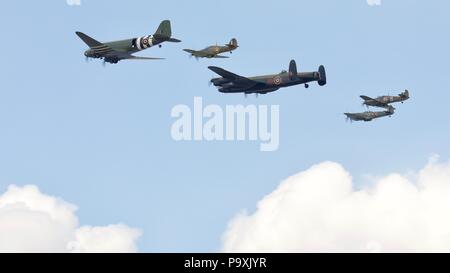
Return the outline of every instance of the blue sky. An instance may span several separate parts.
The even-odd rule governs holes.
[[[281,180],[319,162],[330,160],[339,162],[356,177],[416,169],[424,165],[431,153],[450,158],[450,127],[447,110],[449,101],[448,60],[449,1],[386,0],[379,6],[369,6],[364,0],[272,1],[131,1],[83,0],[81,6],[69,6],[64,0],[56,1],[6,1],[0,11],[0,28],[3,40],[0,46],[3,56],[0,66],[0,190],[11,184],[35,184],[44,192],[58,196],[78,205],[80,222],[96,225],[120,222],[143,230],[138,249],[149,252],[216,251],[221,247],[220,239],[230,219],[243,208],[253,210],[256,202],[276,187]],[[280,148],[277,152],[261,153],[257,142],[174,142],[170,135],[172,107],[178,104],[192,105],[194,96],[202,96],[205,104],[280,104]],[[220,94],[207,83],[214,74],[205,67],[216,64],[245,76],[279,72],[287,67],[290,59],[296,59],[300,71],[312,71],[322,64],[327,68],[328,86],[321,88],[314,84],[307,90],[300,86],[281,90],[258,98]],[[123,62],[103,67],[99,61],[84,62],[85,45],[75,36],[74,31],[82,31],[102,41],[141,36],[154,33],[160,21],[170,18],[174,37],[184,40],[182,44],[164,44],[163,49],[152,48],[137,55],[168,58],[164,61],[144,62]],[[346,123],[342,112],[364,110],[358,95],[398,94],[407,87],[413,98],[398,108],[395,116],[370,123]],[[229,60],[194,60],[182,52],[182,48],[201,48],[211,44],[227,42],[236,36],[241,46]]]

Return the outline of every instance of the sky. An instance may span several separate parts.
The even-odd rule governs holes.
[[[56,197],[76,205],[76,224],[71,225],[70,232],[83,232],[87,226],[100,227],[115,225],[133,230],[131,236],[141,252],[214,252],[224,249],[224,234],[232,219],[244,208],[250,213],[257,211],[257,202],[278,188],[284,179],[323,162],[337,162],[355,179],[354,188],[364,188],[373,183],[371,178],[393,173],[407,174],[422,169],[433,155],[438,155],[443,162],[450,158],[450,125],[448,121],[448,51],[450,40],[446,34],[450,26],[448,1],[393,0],[373,1],[358,0],[274,1],[114,1],[100,0],[64,1],[19,1],[5,1],[0,12],[0,29],[2,34],[0,74],[0,193],[7,192],[10,185],[34,185],[39,188],[23,188],[37,196]],[[172,139],[170,129],[174,121],[170,114],[173,107],[180,104],[193,105],[194,97],[202,97],[204,104],[233,105],[239,104],[280,105],[280,146],[276,152],[260,152],[258,142],[177,142]],[[300,71],[315,71],[320,64],[327,68],[328,84],[323,88],[313,82],[308,90],[300,85],[257,97],[220,93],[207,82],[215,75],[206,66],[216,65],[244,76],[275,73],[287,68],[291,58],[296,60]],[[135,55],[167,58],[161,61],[125,62],[104,66],[97,59],[86,63],[83,53],[86,47],[74,33],[81,30],[102,42],[152,34],[163,19],[171,19],[173,36],[184,41],[179,44],[164,44],[162,48],[151,48]],[[343,113],[364,111],[359,96],[396,95],[406,89],[410,90],[411,100],[397,107],[396,115],[368,123],[346,123]],[[229,59],[195,61],[183,52],[184,48],[201,48],[213,44],[224,44],[234,37],[238,39],[240,46]],[[74,211],[61,205],[71,218]]]

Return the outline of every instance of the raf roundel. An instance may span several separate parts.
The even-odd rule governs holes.
[[[275,80],[273,80],[275,85],[280,85],[282,82],[282,80],[280,76],[278,76],[273,79]]]

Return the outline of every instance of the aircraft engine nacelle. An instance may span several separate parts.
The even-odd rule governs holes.
[[[151,35],[148,36],[140,37],[133,40],[132,43],[133,47],[135,47],[139,50],[143,50],[153,46],[153,36]]]
[[[234,87],[234,83],[232,82],[228,82],[230,83],[222,84],[222,87],[225,89]]]
[[[230,80],[222,78],[217,78],[219,79],[214,79],[210,81],[216,86],[220,86],[229,82]]]

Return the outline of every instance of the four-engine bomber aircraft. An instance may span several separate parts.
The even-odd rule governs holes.
[[[279,88],[302,84],[307,88],[310,86],[306,83],[317,81],[320,86],[324,86],[327,83],[325,70],[324,66],[320,66],[317,72],[308,72],[298,73],[296,64],[293,59],[290,63],[289,72],[283,71],[278,74],[253,77],[248,78],[240,76],[215,66],[209,66],[208,68],[223,77],[220,78],[212,78],[211,83],[218,87],[218,91],[225,93],[242,93],[249,94],[253,93],[260,94],[264,94],[278,90]]]
[[[211,46],[210,46],[202,50],[197,51],[195,50],[187,49],[183,49],[184,51],[190,53],[192,57],[193,56],[197,58],[228,58],[230,57],[219,55],[219,54],[223,53],[228,52],[232,53],[232,51],[237,49],[238,48],[238,44],[237,39],[233,38],[229,43],[223,46],[217,46],[219,45]]]
[[[381,96],[374,99],[364,95],[360,96],[363,100],[364,100],[363,105],[377,107],[388,108],[389,105],[393,103],[400,102],[402,103],[410,98],[409,92],[410,91],[406,90],[405,91],[397,96]]]
[[[343,113],[347,116],[347,120],[354,121],[363,121],[368,122],[373,120],[379,118],[387,116],[391,116],[395,113],[395,109],[394,107],[389,105],[386,111],[377,111],[379,112],[368,111],[361,113]]]
[[[153,46],[158,45],[161,47],[161,43],[166,42],[182,42],[179,40],[171,37],[171,24],[169,20],[164,20],[160,25],[155,34],[142,37],[124,40],[102,43],[81,32],[75,32],[90,48],[83,54],[88,58],[98,58],[102,59],[106,62],[115,64],[122,60],[156,60],[161,58],[141,57],[134,56],[131,54],[144,50]]]

